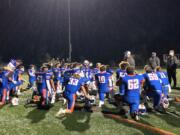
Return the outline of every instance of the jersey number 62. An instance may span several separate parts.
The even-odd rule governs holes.
[[[139,80],[137,79],[130,79],[132,80],[128,80],[128,89],[130,90],[139,89]]]

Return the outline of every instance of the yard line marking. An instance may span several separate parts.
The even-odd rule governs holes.
[[[155,132],[162,135],[175,135],[175,134],[168,131],[163,130],[159,128],[151,126],[141,123],[131,120],[127,119],[125,119],[117,115],[111,114],[104,114],[104,116],[119,120],[120,121],[128,123],[141,128],[147,129],[153,132]]]

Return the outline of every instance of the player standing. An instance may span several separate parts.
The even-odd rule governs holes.
[[[99,73],[95,75],[96,83],[97,86],[99,91],[99,99],[100,99],[99,103],[99,107],[103,107],[101,106],[104,105],[105,94],[109,94],[110,90],[110,87],[113,87],[109,84],[111,84],[111,74],[107,72],[106,73],[106,68],[103,64],[100,68],[100,73]]]

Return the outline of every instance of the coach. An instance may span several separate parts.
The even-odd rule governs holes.
[[[124,61],[128,62],[130,66],[131,66],[135,68],[135,60],[131,54],[131,52],[130,51],[126,51],[124,57]]]
[[[169,55],[166,60],[164,60],[166,64],[167,68],[167,71],[170,84],[171,84],[173,78],[174,83],[173,88],[176,88],[177,81],[176,76],[176,71],[178,63],[177,56],[176,58],[174,50],[170,50],[169,53]]]
[[[152,52],[152,55],[149,59],[148,63],[151,67],[154,71],[158,65],[159,67],[160,65],[160,60],[158,56],[157,58],[156,52]]]

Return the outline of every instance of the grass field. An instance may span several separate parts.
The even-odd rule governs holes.
[[[63,104],[59,102],[54,105],[49,111],[39,110],[33,107],[27,108],[24,107],[24,104],[27,98],[31,96],[31,92],[26,90],[20,98],[20,106],[14,107],[7,105],[0,110],[0,135],[144,135],[155,135],[157,134],[142,128],[138,128],[129,124],[118,121],[117,120],[105,117],[101,112],[88,113],[82,112],[75,112],[71,115],[69,115],[61,119],[59,119],[54,116],[59,109],[59,108]],[[172,104],[169,111],[169,114],[150,114],[146,116],[141,117],[140,122],[149,125],[163,129],[171,132],[175,134],[180,135],[180,105]],[[173,90],[171,96],[180,96],[180,92],[180,88],[178,88],[179,90]],[[180,87],[180,74],[180,70],[178,70],[178,87]],[[114,111],[116,108],[110,105],[106,106]]]

